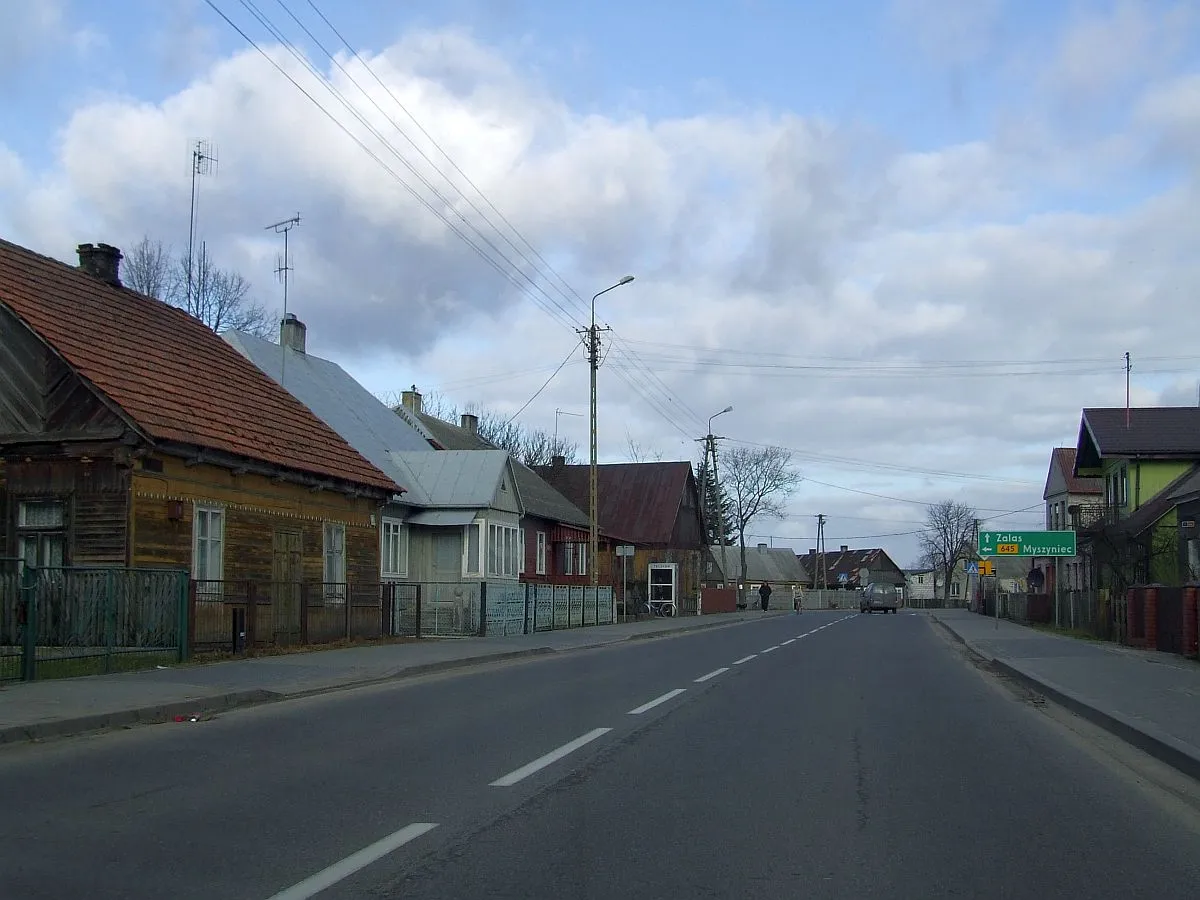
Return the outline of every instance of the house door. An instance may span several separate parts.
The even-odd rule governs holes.
[[[669,605],[673,611],[678,609],[678,565],[674,563],[650,563],[648,569],[648,594],[652,612],[656,605],[665,606]]]
[[[281,644],[299,643],[301,639],[302,565],[302,535],[298,532],[276,530],[273,535],[273,562],[271,596],[272,618],[275,641]]]
[[[433,581],[438,582],[458,582],[462,580],[462,529],[447,529],[435,533],[433,541]]]

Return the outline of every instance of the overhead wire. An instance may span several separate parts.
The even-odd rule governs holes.
[[[578,348],[572,346],[572,349],[550,376],[526,402],[509,418],[505,424],[511,424],[545,389],[553,380],[562,369],[570,360]]]

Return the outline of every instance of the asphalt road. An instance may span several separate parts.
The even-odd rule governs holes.
[[[1191,898],[1200,879],[1200,831],[1195,814],[1169,805],[1150,787],[1104,764],[1028,704],[991,684],[961,657],[924,617],[805,613],[661,640],[639,642],[238,711],[207,722],[159,726],[0,752],[0,894],[7,898],[185,898],[267,900],[358,898],[567,898],[818,897]]]

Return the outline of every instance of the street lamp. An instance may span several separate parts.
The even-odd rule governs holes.
[[[589,558],[591,573],[591,583],[593,587],[598,587],[598,528],[597,413],[597,375],[599,364],[599,338],[595,318],[595,306],[597,298],[610,291],[634,281],[634,275],[625,275],[615,284],[596,293],[591,300],[591,319],[588,331],[588,357],[590,365],[590,499],[589,508],[590,527]]]

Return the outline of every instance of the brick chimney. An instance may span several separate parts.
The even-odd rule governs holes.
[[[306,325],[292,313],[287,313],[281,322],[280,331],[280,345],[301,353],[306,353]]]
[[[768,544],[761,542],[757,544],[757,548],[759,552],[763,552],[768,548]]]
[[[849,549],[848,545],[841,545],[840,548],[840,552],[842,553],[846,553],[850,550]]]
[[[460,417],[460,428],[473,434],[478,434],[478,425],[479,421],[478,416],[468,413],[463,413]]]
[[[552,468],[560,468],[565,467],[565,455],[556,455],[552,457],[551,464]]]
[[[120,250],[110,245],[102,243],[95,245],[87,243],[78,245],[79,268],[90,275],[114,286],[121,287],[119,270],[122,254]]]
[[[418,391],[415,383],[410,389],[402,392],[402,405],[409,411],[419,415],[422,411],[422,396]]]

